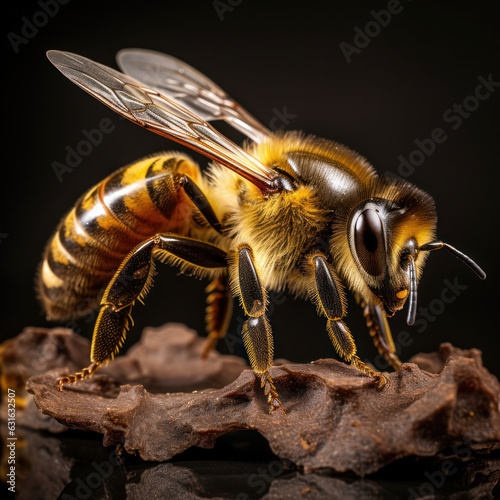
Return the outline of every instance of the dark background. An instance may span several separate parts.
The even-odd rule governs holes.
[[[387,9],[387,2],[292,2],[280,1],[164,2],[72,1],[58,7],[58,11],[15,51],[6,34],[22,35],[23,26],[41,10],[40,3],[19,1],[3,9],[4,41],[3,115],[6,128],[3,133],[0,244],[2,288],[2,339],[15,336],[27,325],[48,326],[36,301],[32,282],[45,244],[59,220],[83,192],[120,166],[152,153],[180,146],[128,123],[65,79],[44,57],[48,49],[69,50],[116,68],[113,56],[124,47],[148,48],[171,54],[209,76],[268,127],[278,109],[294,116],[286,127],[341,141],[366,156],[380,172],[397,172],[399,154],[406,157],[416,148],[414,140],[428,138],[436,127],[444,128],[449,137],[408,179],[435,197],[439,216],[438,236],[473,257],[489,274],[484,283],[451,255],[438,251],[430,257],[419,290],[419,305],[426,306],[440,297],[446,279],[468,287],[420,332],[405,325],[406,310],[390,321],[395,335],[404,330],[411,334],[412,343],[401,354],[403,360],[420,351],[433,351],[446,340],[464,348],[477,347],[483,351],[487,367],[498,374],[498,332],[493,320],[497,307],[498,251],[498,152],[500,88],[454,131],[442,120],[445,111],[474,93],[480,75],[500,81],[498,62],[499,40],[494,3],[401,2],[402,9],[348,64],[339,46],[342,42],[353,44],[356,26],[362,30],[373,17],[369,11]],[[142,327],[176,320],[204,332],[204,282],[177,275],[175,270],[162,266],[146,306],[137,305],[127,347],[137,340]],[[270,314],[274,330],[276,356],[303,362],[336,355],[325,332],[325,322],[309,303],[288,298]],[[51,165],[55,160],[64,164],[67,146],[75,147],[84,138],[82,131],[96,128],[104,117],[111,119],[115,127],[81,164],[59,182]],[[348,323],[355,336],[361,357],[373,360],[376,355],[359,310],[351,300]],[[84,319],[75,326],[90,339],[93,323]],[[236,142],[243,136],[223,124],[219,128]],[[238,307],[230,330],[235,333],[242,320]]]

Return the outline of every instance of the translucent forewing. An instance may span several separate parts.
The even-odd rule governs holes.
[[[162,94],[129,76],[76,54],[50,50],[47,54],[49,59],[66,77],[113,110],[135,123],[145,128],[183,144],[191,148],[229,168],[264,190],[274,192],[273,171],[261,163],[225,137],[198,116]]]
[[[221,120],[225,121],[254,141],[260,144],[271,132],[244,109],[211,80],[201,73],[185,63],[171,56],[153,51],[138,49],[123,49],[117,55],[117,63],[123,72],[145,84],[177,102],[206,121]]]

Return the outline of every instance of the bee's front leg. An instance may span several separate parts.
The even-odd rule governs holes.
[[[327,317],[327,332],[338,354],[353,366],[368,376],[377,377],[379,389],[388,382],[384,375],[372,369],[362,362],[356,354],[356,346],[352,335],[342,319],[346,314],[345,300],[339,291],[341,288],[339,280],[331,266],[327,262],[324,254],[316,253],[308,257],[307,264],[310,280],[309,293],[312,300],[316,303],[319,313]]]
[[[402,364],[396,353],[396,349],[394,343],[386,315],[381,306],[375,306],[362,303],[363,313],[368,327],[374,343],[379,353],[383,354],[385,358],[388,362],[395,370],[399,370]]]
[[[267,303],[267,295],[265,290],[261,285],[250,248],[246,246],[242,246],[233,258],[230,269],[233,293],[239,296],[242,305],[248,318],[244,324],[242,332],[244,345],[252,367],[261,380],[261,384],[270,405],[270,412],[279,408],[286,413],[279,400],[277,391],[269,372],[269,368],[272,364],[274,347],[271,328],[265,314]]]

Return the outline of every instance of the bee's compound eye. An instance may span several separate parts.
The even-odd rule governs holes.
[[[385,250],[383,225],[380,217],[376,211],[372,209],[366,209],[358,216],[355,227],[355,247],[358,258],[364,270],[372,276],[377,276],[381,274],[384,268],[386,251]]]

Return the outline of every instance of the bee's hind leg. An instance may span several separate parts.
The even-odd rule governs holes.
[[[309,293],[312,299],[316,303],[319,313],[327,317],[327,332],[337,352],[341,356],[355,368],[369,376],[377,378],[377,387],[382,388],[387,382],[386,376],[374,370],[361,361],[356,354],[356,346],[353,338],[348,328],[342,320],[346,313],[345,308],[345,301],[339,292],[340,282],[323,254],[315,253],[308,257],[309,276],[311,280],[309,288]]]
[[[125,339],[127,329],[131,321],[131,312],[136,300],[142,301],[152,285],[155,259],[172,263],[193,274],[221,270],[227,268],[226,252],[213,245],[202,241],[167,233],[160,233],[140,243],[126,256],[105,290],[101,303],[98,317],[94,329],[91,351],[91,365],[80,372],[58,379],[58,386],[61,391],[64,384],[76,382],[91,377],[99,367],[108,363],[119,351]]]

